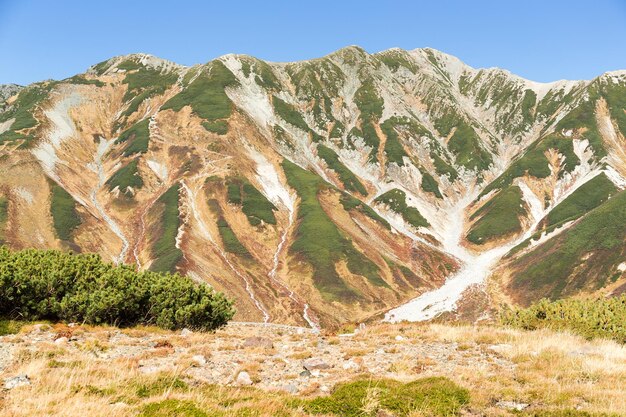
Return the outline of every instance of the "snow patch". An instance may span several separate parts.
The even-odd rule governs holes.
[[[15,120],[16,119],[12,118],[0,123],[0,135],[8,131],[11,127]]]
[[[153,159],[148,159],[146,162],[149,167],[156,175],[162,182],[166,182],[168,178],[168,171],[166,166]]]

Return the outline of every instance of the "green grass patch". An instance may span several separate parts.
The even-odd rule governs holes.
[[[626,299],[625,295],[619,297],[592,299],[566,299],[554,301],[543,299],[527,308],[512,310],[508,309],[501,311],[500,320],[502,324],[529,330],[547,328],[557,331],[571,331],[588,339],[599,338],[612,339],[622,344],[626,343]]]
[[[9,202],[7,198],[3,196],[0,196],[0,244],[3,244],[5,242],[6,234],[6,229],[8,217],[8,210]]]
[[[150,119],[145,119],[136,123],[132,127],[121,133],[117,140],[115,142],[116,144],[125,143],[126,145],[122,155],[129,156],[137,154],[141,154],[147,152],[149,145],[149,125]]]
[[[401,215],[404,221],[416,228],[431,226],[428,222],[421,214],[418,209],[407,205],[405,192],[399,189],[393,189],[381,195],[374,200],[375,203],[387,205],[391,210]]]
[[[153,325],[168,329],[190,328],[196,330],[212,330],[226,324],[233,316],[232,302],[206,285],[199,285],[187,277],[176,274],[158,273],[148,271],[138,272],[134,266],[106,264],[97,254],[73,254],[59,251],[30,249],[14,252],[3,246],[0,250],[0,317],[19,317],[24,320],[44,320],[116,325],[120,326]]]
[[[262,223],[276,225],[276,219],[274,213],[277,209],[269,200],[244,177],[238,177],[236,178],[231,178],[227,180],[227,194],[228,202],[232,204],[240,205],[250,224],[254,226],[260,226]]]
[[[189,105],[197,116],[208,122],[214,122],[218,120],[229,118],[232,112],[233,104],[225,92],[226,87],[234,87],[240,84],[234,75],[220,60],[214,60],[210,65],[209,71],[205,70],[179,93],[164,104],[161,109],[164,110],[171,109],[175,111],[179,111],[184,107]]]
[[[522,230],[520,219],[526,212],[523,206],[523,198],[521,189],[517,186],[510,186],[495,195],[475,212],[470,216],[470,220],[478,219],[471,227],[466,237],[467,240],[475,244],[481,245],[495,239],[507,237]]]
[[[159,215],[155,234],[156,238],[151,248],[151,254],[154,260],[149,267],[150,271],[161,272],[174,272],[178,263],[183,257],[182,251],[176,247],[176,237],[180,226],[179,197],[180,184],[176,183],[160,196],[156,202]]]
[[[111,191],[118,187],[121,194],[127,197],[133,197],[136,190],[142,188],[144,184],[143,180],[140,175],[138,169],[138,159],[135,159],[121,168],[110,177],[105,183]]]
[[[300,401],[305,411],[312,414],[327,414],[345,417],[377,416],[381,412],[387,411],[398,417],[405,417],[417,412],[421,415],[438,416],[453,416],[460,415],[462,408],[469,403],[470,397],[469,392],[446,378],[440,377],[430,377],[403,384],[397,381],[382,379],[363,380],[339,384],[329,396]]]
[[[530,299],[548,298],[555,299],[576,294],[582,289],[596,290],[607,284],[611,278],[616,276],[617,265],[621,263],[626,255],[626,243],[623,238],[626,234],[626,191],[621,191],[580,219],[577,223],[513,262],[511,266],[516,271],[510,288]]]
[[[318,199],[318,193],[333,188],[318,176],[285,159],[282,164],[289,185],[297,191],[301,199],[301,203],[298,210],[298,224],[295,234],[295,239],[290,249],[290,253],[303,257],[313,268],[313,280],[316,287],[325,299],[346,302],[354,299],[359,296],[356,291],[345,283],[338,274],[334,265],[341,260],[346,260],[349,271],[363,276],[376,286],[387,286],[379,274],[378,267],[354,247],[350,239],[344,236],[323,209]]]
[[[337,173],[346,190],[359,193],[364,196],[367,195],[367,191],[364,186],[355,174],[351,171],[339,160],[339,156],[331,149],[321,144],[320,143],[317,147],[319,157],[325,161],[329,168],[330,168]]]
[[[65,241],[71,241],[73,232],[82,222],[76,208],[77,203],[69,193],[62,187],[55,183],[50,182],[51,194],[51,202],[50,211],[53,221],[53,226],[56,234],[59,239]]]
[[[272,101],[273,106],[275,111],[283,120],[307,133],[312,132],[311,128],[309,126],[304,119],[299,111],[292,105],[288,103],[276,96],[273,96]]]
[[[0,336],[15,334],[19,333],[20,329],[27,323],[20,320],[15,320],[5,319],[0,316]]]
[[[580,187],[550,211],[542,223],[543,227],[555,227],[566,222],[577,219],[600,205],[609,199],[612,195],[616,194],[618,190],[610,179],[603,173],[601,173]]]
[[[148,404],[143,407],[138,417],[214,417],[222,414],[208,414],[200,408],[194,401],[174,399],[168,399]]]
[[[63,81],[63,82],[73,84],[91,85],[95,85],[97,87],[101,87],[105,86],[105,83],[99,80],[95,79],[88,79],[83,75],[76,75],[72,77],[64,80]]]
[[[10,119],[14,119],[10,129],[0,135],[0,143],[22,140],[24,141],[23,147],[27,148],[31,145],[34,138],[31,134],[22,133],[20,131],[33,128],[37,126],[37,121],[33,115],[34,111],[41,102],[48,97],[49,93],[56,84],[54,81],[47,83],[40,83],[29,86],[23,89],[19,92],[16,100],[8,111],[0,113],[0,122],[4,122]]]
[[[340,200],[343,208],[347,211],[356,210],[376,221],[385,227],[386,229],[391,230],[390,224],[382,217],[371,208],[371,207],[360,200],[346,193],[343,193]]]
[[[440,191],[439,186],[437,182],[432,175],[423,169],[419,169],[422,175],[421,187],[424,191],[432,193],[438,198],[442,200],[443,196]]]
[[[400,138],[395,128],[395,118],[387,120],[380,125],[381,129],[386,137],[384,149],[388,163],[395,163],[400,166],[404,166],[404,162],[403,158],[408,156],[403,147],[400,141]]]
[[[372,78],[367,78],[362,82],[360,87],[357,90],[354,97],[354,101],[361,114],[361,119],[366,122],[378,121],[382,116],[384,105],[384,100],[379,95],[376,87]]]

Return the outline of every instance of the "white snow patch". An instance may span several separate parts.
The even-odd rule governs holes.
[[[156,175],[161,181],[166,182],[168,177],[168,172],[167,167],[163,164],[157,161],[152,159],[148,159],[146,162],[149,167]]]
[[[521,189],[523,198],[527,204],[534,223],[538,223],[544,216],[544,205],[543,203],[528,186],[523,180],[519,179],[515,184]]]
[[[28,190],[22,187],[19,187],[15,189],[15,190],[18,195],[29,204],[32,204],[34,200],[34,197],[32,193]]]
[[[32,151],[35,156],[40,162],[45,172],[52,178],[58,180],[55,170],[56,166],[60,161],[56,153],[64,140],[74,135],[76,131],[74,123],[69,114],[69,110],[82,102],[83,98],[77,92],[72,92],[66,96],[55,104],[53,108],[45,111],[46,117],[50,120],[52,127],[44,141],[41,142],[39,146]]]
[[[118,264],[124,262],[128,250],[130,245],[128,240],[123,233],[120,227],[106,212],[104,208],[99,202],[97,198],[97,193],[104,184],[106,180],[102,159],[116,139],[115,138],[107,140],[101,136],[94,157],[94,161],[88,164],[86,166],[98,175],[98,182],[90,194],[91,201],[99,213],[102,219],[106,222],[110,229],[122,242],[122,248],[119,255],[113,260]]]
[[[0,123],[0,134],[2,134],[8,131],[11,127],[15,120],[16,119],[12,118]]]
[[[622,190],[626,189],[626,178],[625,178],[611,166],[607,165],[604,171],[603,171],[608,178],[613,182],[615,186]]]
[[[619,264],[617,268],[618,270],[618,271],[622,272],[626,271],[626,262],[623,262]]]

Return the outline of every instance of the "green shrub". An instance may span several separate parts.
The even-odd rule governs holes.
[[[581,186],[549,212],[542,224],[547,227],[555,226],[576,219],[580,217],[602,204],[618,191],[613,182],[603,173],[601,173]]]
[[[391,210],[401,215],[404,220],[416,228],[431,226],[428,222],[421,214],[418,209],[407,205],[406,200],[406,195],[404,191],[397,189],[393,189],[381,195],[374,200],[375,203],[387,205]]]
[[[0,244],[4,243],[6,235],[6,225],[8,217],[8,200],[5,196],[0,196]]]
[[[133,191],[143,187],[144,183],[143,180],[139,174],[137,166],[139,160],[135,159],[115,172],[105,183],[111,191],[117,187],[122,194],[128,197],[133,197]]]
[[[285,159],[282,164],[289,185],[296,190],[301,199],[301,203],[298,212],[298,224],[295,234],[295,239],[290,249],[290,253],[301,256],[313,267],[313,283],[326,300],[338,300],[344,302],[351,300],[358,296],[356,290],[348,286],[338,274],[335,268],[336,261],[346,260],[348,268],[351,272],[362,275],[375,285],[382,286],[387,285],[378,273],[378,269],[374,263],[355,249],[350,239],[346,238],[324,211],[318,199],[318,193],[333,188],[314,173],[308,171]]]
[[[388,163],[395,163],[400,166],[404,166],[404,157],[408,157],[400,141],[400,138],[396,130],[396,126],[401,125],[398,118],[394,117],[383,122],[380,126],[386,137],[384,149],[386,156],[387,154]]]
[[[384,100],[379,95],[376,87],[372,78],[365,79],[355,93],[354,100],[355,103],[361,113],[361,119],[366,122],[378,121],[382,116],[384,105]]]
[[[437,182],[432,175],[423,169],[419,169],[422,175],[421,187],[424,191],[433,193],[437,198],[441,199],[444,197],[441,193]]]
[[[256,226],[261,225],[262,222],[275,225],[276,223],[274,212],[277,208],[244,177],[237,177],[228,180],[227,189],[227,197],[230,204],[242,205],[242,210],[246,215],[248,220],[251,225]]]
[[[471,227],[466,237],[468,241],[480,245],[488,242],[491,240],[509,236],[522,230],[520,216],[524,215],[526,211],[523,207],[523,201],[521,189],[517,186],[511,186],[496,194],[479,209],[470,216],[470,220],[478,219]]]
[[[233,87],[239,84],[236,78],[228,68],[219,59],[211,62],[209,70],[203,69],[201,74],[199,75],[179,93],[166,102],[162,107],[161,110],[171,109],[175,111],[179,111],[184,107],[189,105],[197,116],[211,123],[222,119],[226,119],[230,117],[233,105],[224,90],[228,87]],[[217,130],[220,135],[226,125],[222,123],[220,124],[209,124],[204,127],[211,131]]]
[[[176,247],[176,238],[180,224],[179,210],[178,206],[179,202],[179,194],[180,184],[176,183],[167,190],[157,201],[157,208],[160,212],[156,234],[157,238],[151,248],[151,253],[154,260],[150,266],[150,271],[163,272],[174,272],[178,263],[183,255],[181,250]]]
[[[223,215],[223,213],[216,199],[212,199],[208,201],[209,209],[217,216],[217,223],[218,229],[225,251],[231,253],[247,258],[251,256],[249,252],[237,237]]]
[[[72,237],[72,233],[82,222],[82,221],[76,209],[76,202],[70,194],[62,187],[55,183],[51,183],[51,203],[50,210],[53,221],[54,229],[58,238],[64,241],[70,241]]]
[[[116,266],[103,262],[97,254],[83,254],[75,255],[58,251],[30,249],[14,252],[5,247],[0,247],[0,316],[8,317],[15,316],[28,320],[38,320],[42,319],[126,326],[142,324],[152,324],[168,329],[173,329],[186,327],[201,330],[211,330],[225,325],[234,313],[231,302],[221,294],[213,291],[209,286],[196,284],[190,278],[176,274],[146,272],[137,272],[133,267],[124,265]]]
[[[374,220],[378,222],[382,225],[389,230],[391,230],[391,227],[389,223],[371,208],[371,207],[360,200],[344,192],[341,197],[340,201],[345,211],[357,210],[362,213]]]
[[[136,123],[132,127],[121,133],[117,140],[116,139],[115,144],[126,143],[126,146],[123,152],[124,157],[147,152],[149,145],[149,125],[150,119],[145,119]]]
[[[602,338],[613,339],[622,344],[626,343],[626,295],[620,297],[582,300],[584,299],[565,299],[551,302],[545,298],[527,308],[511,310],[507,309],[501,312],[500,317],[502,324],[529,330],[544,328],[560,331],[565,330],[571,331],[589,339],[596,338]]]
[[[325,161],[329,168],[330,168],[337,173],[346,190],[360,193],[363,196],[367,195],[367,191],[356,175],[351,171],[339,160],[339,156],[331,149],[321,144],[320,143],[317,147],[319,157]]]
[[[440,377],[430,377],[421,379],[405,384],[392,380],[363,380],[340,384],[334,389],[331,395],[302,401],[302,407],[306,412],[314,414],[330,414],[343,417],[349,417],[378,416],[380,411],[388,411],[399,417],[409,416],[419,411],[420,415],[439,416],[453,416],[460,415],[462,407],[468,403],[470,398],[468,391],[460,387],[446,378]]]
[[[292,105],[288,103],[276,96],[273,96],[272,101],[275,110],[278,115],[284,120],[290,124],[306,132],[312,131],[311,130],[299,111]]]
[[[37,107],[48,95],[56,83],[54,82],[38,83],[27,87],[21,90],[18,95],[16,100],[10,109],[0,114],[0,123],[13,118],[14,120],[9,130],[0,135],[0,143],[19,140],[25,141],[22,147],[29,147],[34,138],[31,134],[20,133],[21,130],[34,128],[37,124],[37,121],[33,115],[33,113]]]

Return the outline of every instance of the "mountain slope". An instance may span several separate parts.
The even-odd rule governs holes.
[[[594,223],[594,213],[617,198],[626,185],[626,73],[608,73],[592,81],[529,82],[500,69],[472,69],[453,57],[431,49],[393,50],[372,54],[350,46],[319,59],[293,63],[269,63],[245,55],[227,55],[203,65],[185,67],[143,53],[112,58],[66,80],[39,83],[13,91],[0,107],[0,209],[3,240],[12,247],[51,247],[97,252],[109,261],[134,263],[140,268],[183,272],[235,297],[239,319],[306,324],[314,327],[374,316],[436,288],[457,272],[456,288],[425,306],[437,314],[452,309],[470,284],[483,282],[494,268],[506,299],[522,300],[574,294],[518,285],[527,274],[521,265],[545,254],[537,239],[552,241],[555,256],[566,253],[566,245],[557,242],[586,222]],[[623,233],[617,230],[616,259],[590,256],[588,261],[605,265],[585,270],[583,291],[623,283]],[[550,277],[563,286],[581,273],[565,268]],[[604,194],[583,187],[601,176]],[[584,237],[581,251],[593,249]]]

